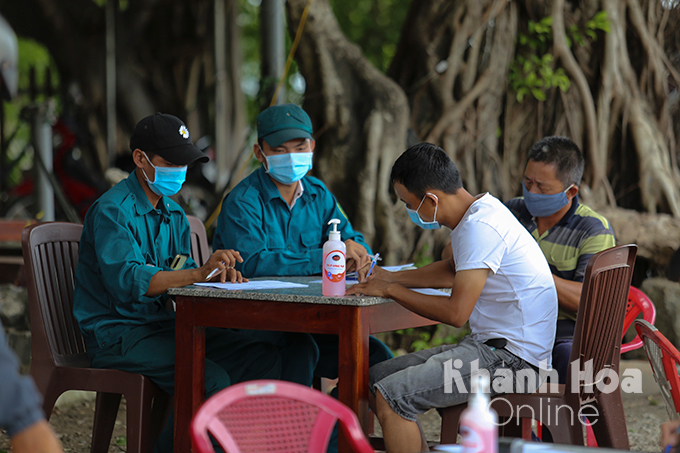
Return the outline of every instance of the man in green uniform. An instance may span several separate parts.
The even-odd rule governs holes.
[[[222,280],[243,281],[241,274],[233,268],[242,259],[236,250],[217,250],[201,268],[190,257],[190,228],[183,209],[168,197],[178,192],[184,181],[188,164],[198,161],[207,161],[207,157],[193,145],[187,128],[179,119],[171,115],[157,113],[141,120],[135,128],[130,144],[136,169],[133,173],[99,198],[87,213],[80,244],[79,265],[76,272],[74,313],[84,337],[92,366],[102,368],[113,368],[146,375],[168,394],[174,394],[175,342],[175,313],[167,308],[167,289],[204,281],[216,267],[221,271],[213,278]],[[233,383],[254,379],[280,377],[281,358],[273,346],[227,329],[207,328],[206,333],[206,361],[205,376],[206,398]],[[155,451],[172,451],[173,424],[172,417],[156,444]],[[186,257],[186,263],[178,269],[172,267],[177,255]]]

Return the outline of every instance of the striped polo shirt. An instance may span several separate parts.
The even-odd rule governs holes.
[[[572,281],[583,282],[588,261],[595,254],[601,251],[615,246],[615,239],[613,231],[607,219],[593,211],[590,207],[580,204],[576,195],[573,200],[571,208],[556,225],[539,236],[535,219],[526,208],[523,197],[514,198],[505,203],[518,220],[532,235],[539,245],[548,262],[552,273],[561,278]],[[569,319],[576,320],[576,313],[559,308],[558,319]]]

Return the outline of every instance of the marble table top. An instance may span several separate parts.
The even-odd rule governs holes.
[[[281,302],[308,303],[332,305],[359,306],[366,306],[388,303],[392,300],[378,297],[349,295],[345,296],[322,296],[321,276],[307,276],[303,277],[264,277],[249,279],[250,281],[265,280],[274,280],[304,284],[308,287],[259,290],[227,290],[211,287],[190,285],[185,287],[168,289],[168,294],[172,296],[183,296],[213,298],[221,298],[251,300],[267,300]]]

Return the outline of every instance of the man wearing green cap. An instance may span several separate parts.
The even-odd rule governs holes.
[[[312,167],[312,157],[315,146],[310,118],[300,107],[290,104],[269,107],[257,117],[258,142],[252,149],[262,166],[238,184],[228,195],[223,202],[213,242],[215,248],[237,248],[244,261],[235,265],[246,277],[319,275],[322,270],[322,247],[328,236],[330,228],[328,221],[334,218],[340,219],[339,230],[347,248],[348,272],[357,269],[370,262],[369,254],[371,250],[360,233],[354,230],[332,194],[319,179],[305,175]],[[311,386],[313,374],[321,377],[338,378],[338,337],[334,335],[287,334],[261,331],[251,333],[260,339],[265,339],[277,345],[282,355],[282,379]],[[391,351],[376,338],[370,337],[369,360],[370,366],[392,357]],[[318,363],[314,369],[315,357],[307,347],[312,336],[312,345],[318,346]]]

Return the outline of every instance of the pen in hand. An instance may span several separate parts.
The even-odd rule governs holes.
[[[213,277],[220,271],[219,266],[212,271],[210,273],[206,278],[206,281],[211,279]],[[234,269],[232,268],[234,267],[228,266],[224,269],[228,270],[229,269]],[[222,262],[222,264],[226,264],[227,263]]]
[[[379,259],[379,253],[376,253],[373,258],[371,265],[367,274],[366,277],[367,278],[370,276],[373,269],[376,263]]]

